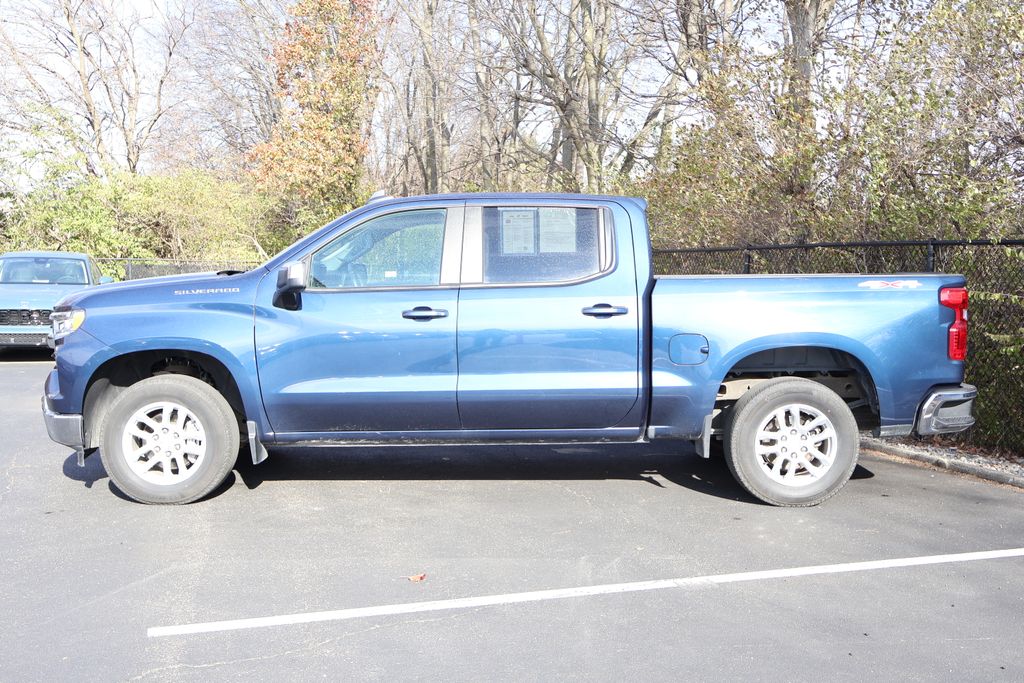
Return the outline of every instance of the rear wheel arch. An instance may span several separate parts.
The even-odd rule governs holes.
[[[811,380],[832,390],[845,400],[854,411],[860,429],[873,429],[878,426],[880,417],[885,411],[886,398],[880,395],[878,377],[859,356],[833,345],[783,345],[761,348],[735,360],[719,379],[714,405],[714,426],[716,433],[721,433],[728,418],[728,413],[743,394],[768,380],[785,377],[797,377]]]

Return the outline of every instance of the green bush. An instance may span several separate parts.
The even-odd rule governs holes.
[[[48,249],[86,252],[97,258],[158,258],[253,261],[260,260],[293,240],[295,235],[281,216],[277,200],[255,190],[248,183],[220,179],[203,171],[189,170],[177,174],[146,176],[122,173],[103,179],[93,177],[68,185],[56,182],[43,185],[15,201],[9,213],[1,247],[5,249]]]

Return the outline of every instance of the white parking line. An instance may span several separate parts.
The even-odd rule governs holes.
[[[410,603],[315,612],[170,626],[151,627],[147,629],[147,637],[158,637],[290,625],[446,610],[460,609],[601,595],[805,576],[857,572],[905,567],[1018,557],[1024,557],[1024,548],[914,557],[724,574],[682,578],[611,584]]]

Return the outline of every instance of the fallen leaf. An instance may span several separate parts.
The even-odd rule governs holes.
[[[426,573],[417,574],[405,577],[411,582],[420,582],[424,581],[426,577]]]

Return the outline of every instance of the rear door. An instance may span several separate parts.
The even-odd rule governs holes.
[[[464,430],[562,430],[601,429],[620,425],[637,402],[639,391],[639,310],[632,242],[615,235],[630,235],[627,215],[601,203],[528,202],[495,203],[482,200],[467,203],[458,324],[458,408]],[[628,224],[615,226],[615,219]]]

